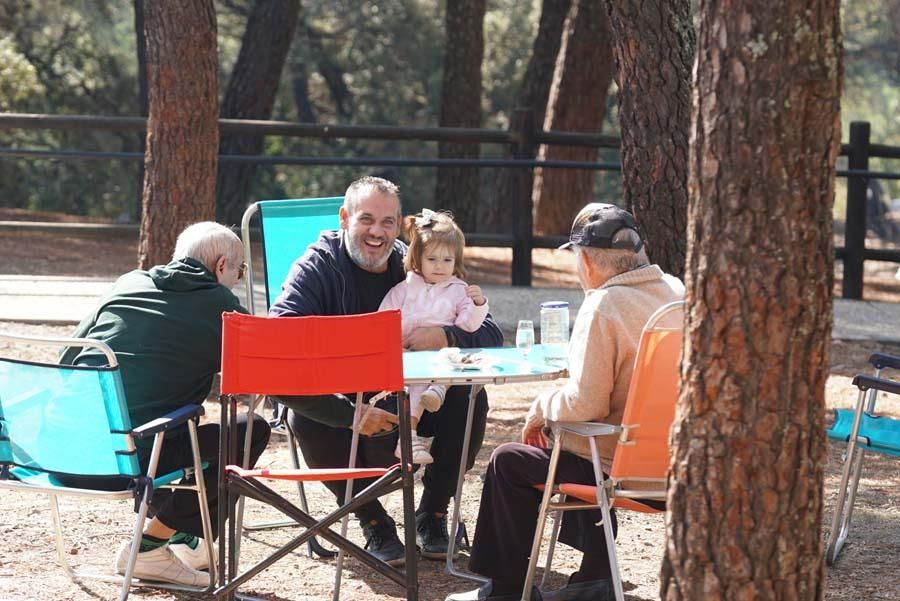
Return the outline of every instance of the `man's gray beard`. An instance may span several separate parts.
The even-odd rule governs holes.
[[[386,264],[390,256],[392,250],[386,253],[383,258],[376,261],[367,260],[353,238],[347,235],[347,248],[352,260],[361,268],[367,271],[376,271]]]

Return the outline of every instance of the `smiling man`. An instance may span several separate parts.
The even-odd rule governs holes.
[[[400,232],[400,203],[398,186],[384,179],[365,176],[349,185],[340,212],[340,230],[326,232],[295,262],[269,314],[273,316],[350,315],[377,311],[389,289],[405,279],[403,260],[408,247],[397,239]],[[465,427],[469,387],[451,387],[439,411],[424,415],[418,425],[418,435],[434,438],[431,449],[435,462],[427,466],[423,477],[424,491],[417,510],[416,526],[418,543],[425,558],[445,559],[448,543],[446,512],[456,484]],[[310,468],[347,466],[349,459],[355,390],[341,394],[316,397],[281,397],[277,399],[291,409],[287,421]],[[397,441],[397,411],[365,405],[356,465],[360,467],[390,466],[395,462],[394,451]],[[417,328],[404,337],[404,346],[412,350],[438,349],[446,346],[477,347],[502,345],[502,333],[489,315],[474,334],[455,326]],[[356,513],[365,533],[367,550],[374,556],[395,565],[404,561],[404,550],[393,521],[378,501],[362,506]],[[483,390],[477,396],[467,468],[471,467],[483,441],[487,409],[487,397]],[[340,505],[344,497],[344,482],[327,483]],[[372,480],[357,480],[353,490],[360,491]]]

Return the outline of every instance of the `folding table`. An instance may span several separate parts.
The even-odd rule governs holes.
[[[461,354],[473,358],[472,364],[451,363],[441,351],[419,351],[403,353],[404,382],[407,386],[414,385],[440,384],[448,386],[461,385],[471,385],[466,425],[452,515],[446,569],[449,574],[481,582],[486,581],[483,577],[456,569],[453,562],[457,531],[460,519],[460,504],[473,418],[476,394],[487,384],[501,384],[551,380],[567,376],[567,368],[563,363],[546,361],[542,345],[535,345],[525,358],[516,347],[460,349]]]

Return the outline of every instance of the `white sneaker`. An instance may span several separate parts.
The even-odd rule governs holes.
[[[434,460],[424,442],[417,434],[413,433],[411,436],[412,460],[413,464],[431,464]],[[395,451],[395,457],[401,458],[400,442],[399,439]]]
[[[420,402],[424,409],[430,412],[435,412],[439,410],[443,403],[446,389],[442,387],[430,387],[421,393]]]
[[[198,538],[198,543],[197,547],[193,549],[186,543],[170,543],[169,546],[175,556],[188,566],[195,570],[209,570],[209,559],[207,549],[210,545],[202,538]],[[214,544],[212,550],[214,558],[216,551]]]
[[[151,551],[139,552],[136,559],[133,574],[134,578],[151,581],[173,583],[201,588],[209,586],[210,578],[208,573],[199,571],[189,567],[176,557],[167,544]],[[119,550],[116,562],[116,572],[124,575],[130,551],[130,541],[124,541]]]

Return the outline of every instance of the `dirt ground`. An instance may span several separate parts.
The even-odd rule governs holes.
[[[895,566],[900,549],[900,473],[895,462],[871,455],[861,484],[850,539],[836,566],[826,569],[825,600],[900,600],[900,575]],[[73,584],[56,562],[47,503],[41,498],[3,491],[0,495],[0,601],[51,599],[69,600],[114,599],[117,589],[110,584],[87,579]],[[134,243],[126,240],[77,237],[60,240],[59,236],[27,236],[3,233],[0,237],[0,273],[114,276],[133,267]],[[71,563],[109,573],[117,545],[130,534],[132,515],[124,503],[81,503],[67,498],[60,503],[67,532],[66,552]],[[618,546],[627,599],[649,601],[658,598],[658,569],[664,542],[663,517],[621,513]],[[494,447],[517,437],[523,416],[533,395],[555,383],[487,387],[491,406],[486,438],[474,469],[467,476],[462,505],[463,518],[474,527],[484,467]],[[260,575],[243,591],[267,600],[300,600],[329,599],[333,578],[333,560],[313,560],[298,551]],[[900,354],[900,346],[874,346],[863,343],[835,342],[832,348],[831,371],[826,390],[827,407],[850,407],[856,398],[849,379],[858,371],[866,371],[868,353],[878,350]],[[347,563],[342,598],[367,601],[401,598],[403,592],[389,581],[372,575],[352,560]],[[440,601],[450,592],[472,588],[467,582],[445,575],[442,563],[424,560],[419,563],[421,600]],[[480,283],[501,283],[508,273],[508,250],[485,249],[467,254],[471,279]],[[269,549],[295,535],[294,529],[249,533],[243,541],[243,566],[265,554]],[[828,531],[840,473],[841,445],[830,444],[826,472],[823,540]],[[574,280],[551,252],[535,254],[537,285],[574,285]],[[551,586],[561,585],[578,564],[575,552],[560,546],[550,577]],[[266,467],[287,467],[286,438],[276,434],[259,464]],[[70,334],[71,327],[2,323],[0,330],[53,336]],[[884,267],[876,282],[887,299],[897,300],[894,274]],[[131,594],[134,599],[184,599],[192,597],[147,589]],[[309,491],[312,505],[324,509],[333,506],[323,487],[313,485]],[[248,521],[276,517],[272,511],[249,502]],[[33,347],[24,351],[32,359],[52,359],[53,352]],[[386,502],[393,515],[400,515],[400,495],[395,493]],[[884,399],[879,405],[900,417],[900,402]],[[218,419],[217,404],[209,402],[207,419]],[[350,535],[362,545],[359,528],[351,522]],[[289,486],[275,486],[290,495]]]

